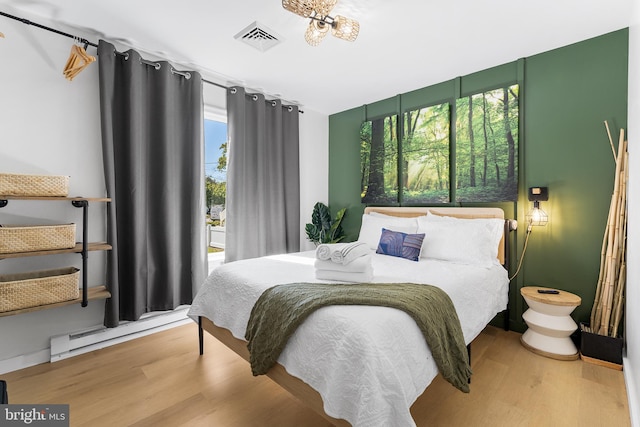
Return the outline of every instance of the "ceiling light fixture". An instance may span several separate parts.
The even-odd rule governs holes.
[[[318,46],[330,30],[334,36],[343,40],[351,41],[355,41],[359,32],[359,24],[356,20],[339,15],[332,17],[328,15],[339,0],[282,0],[282,4],[283,8],[302,17],[311,19],[308,27],[305,33],[305,39],[307,43],[313,46]]]

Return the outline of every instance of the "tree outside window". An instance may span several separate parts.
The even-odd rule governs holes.
[[[224,211],[226,200],[226,178],[227,156],[228,143],[227,140],[227,128],[226,123],[213,120],[205,119],[205,182],[207,214],[209,219],[209,223],[213,225],[220,225],[220,213]]]

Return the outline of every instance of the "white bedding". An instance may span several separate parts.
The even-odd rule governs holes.
[[[290,339],[278,361],[292,375],[301,379],[319,392],[323,399],[325,412],[332,417],[346,419],[355,427],[416,426],[408,409],[437,375],[437,368],[421,332],[411,317],[402,311],[384,307],[360,306],[331,306],[320,309],[307,318]],[[280,255],[234,262],[225,264],[213,271],[197,294],[188,313],[197,322],[197,316],[207,317],[218,326],[229,329],[236,338],[243,339],[252,307],[264,290],[277,284],[296,282],[323,282],[315,278],[314,263],[315,251]],[[374,283],[407,282],[431,284],[442,288],[451,298],[459,316],[466,343],[470,343],[497,313],[507,308],[508,280],[506,269],[495,265],[490,268],[423,259],[418,262],[373,253]]]

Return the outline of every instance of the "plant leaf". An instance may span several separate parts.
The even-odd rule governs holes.
[[[341,224],[343,218],[347,208],[342,208],[336,213],[336,218],[333,222],[329,231],[329,240],[332,242],[336,242],[342,239],[343,230]]]
[[[341,223],[346,211],[346,208],[342,208],[337,212],[335,220],[332,220],[329,208],[323,202],[317,202],[314,207],[312,214],[312,223],[305,224],[305,229],[308,239],[315,243],[335,243],[344,239],[344,232],[341,226]]]
[[[312,215],[312,223],[322,232],[328,231],[331,227],[331,217],[329,208],[324,204],[319,202],[314,205],[314,209]]]
[[[316,243],[320,241],[320,234],[318,229],[314,224],[308,223],[305,225],[305,229],[308,240],[312,242]]]

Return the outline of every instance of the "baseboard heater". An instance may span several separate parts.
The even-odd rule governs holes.
[[[137,321],[124,323],[114,328],[107,328],[103,327],[70,334],[51,337],[50,344],[50,361],[55,362],[120,343],[124,342],[192,322],[187,316],[188,307],[180,308],[173,310],[174,311],[148,314]]]

